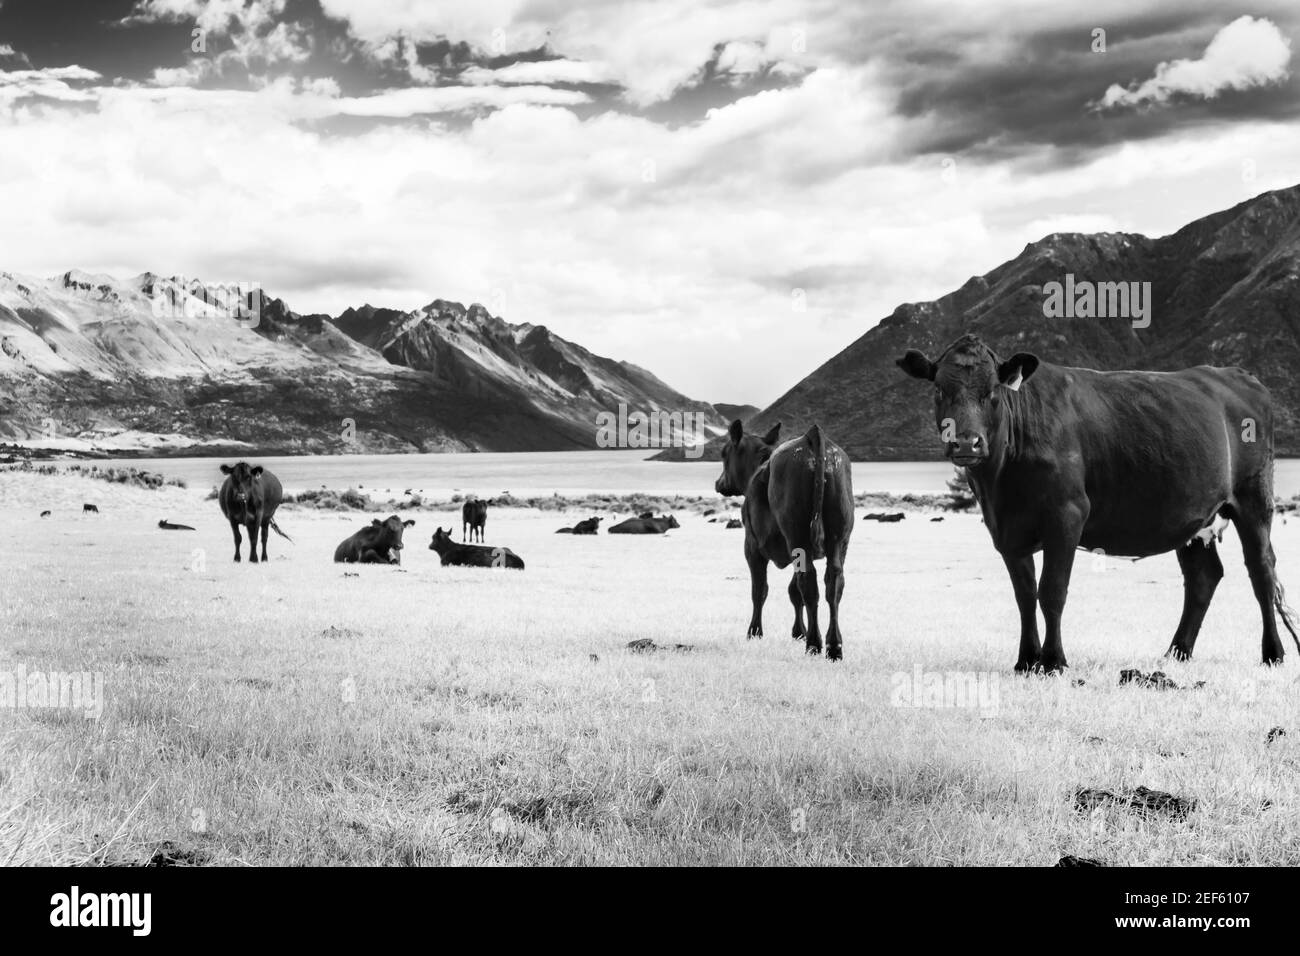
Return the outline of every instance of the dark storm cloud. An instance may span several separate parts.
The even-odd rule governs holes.
[[[1226,3],[1209,5],[1186,4],[1102,19],[1079,7],[1073,22],[1033,32],[1011,17],[1001,18],[992,37],[986,23],[963,27],[892,21],[897,28],[880,31],[880,22],[865,18],[849,31],[845,54],[880,67],[887,86],[896,91],[896,112],[916,121],[904,149],[912,155],[941,154],[964,155],[982,161],[1012,160],[1031,154],[1035,163],[1066,165],[1119,143],[1158,138],[1179,127],[1257,119],[1291,119],[1300,114],[1300,79],[1293,75],[1282,83],[1246,91],[1226,92],[1212,99],[1184,97],[1157,109],[1094,111],[1089,107],[1113,84],[1125,86],[1151,77],[1160,62],[1200,57],[1215,34],[1245,12],[1272,20],[1288,38],[1300,34],[1300,10],[1284,3]],[[1093,52],[1093,28],[1105,29],[1105,52]]]

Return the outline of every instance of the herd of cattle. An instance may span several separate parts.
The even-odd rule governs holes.
[[[1284,659],[1278,616],[1300,650],[1300,626],[1277,577],[1270,525],[1274,514],[1272,397],[1257,379],[1241,369],[1203,366],[1175,372],[1102,371],[1053,365],[1024,352],[1003,361],[979,337],[966,333],[933,360],[912,348],[896,363],[908,376],[932,384],[935,423],[948,460],[964,470],[995,548],[1007,567],[1021,620],[1017,671],[1058,672],[1067,666],[1061,624],[1075,553],[1080,550],[1137,558],[1175,551],[1184,580],[1183,610],[1166,655],[1188,660],[1223,570],[1217,551],[1220,529],[1229,522],[1235,526],[1262,621],[1262,661],[1273,666]],[[810,653],[842,658],[839,618],[845,560],[854,521],[850,460],[815,424],[800,436],[781,443],[779,422],[762,436],[746,433],[739,419],[731,424],[715,489],[721,496],[743,496],[744,557],[750,569],[752,611],[747,637],[762,638],[768,564],[794,569],[787,591],[795,615],[791,633]],[[235,538],[234,561],[240,561],[241,526],[248,531],[250,563],[266,557],[269,528],[285,536],[273,519],[284,495],[279,481],[268,470],[242,462],[220,467],[226,477],[217,497]],[[462,544],[439,526],[429,545],[446,565],[525,567],[510,549],[468,543],[483,538],[488,504],[473,499],[463,504]],[[415,522],[393,516],[363,528],[338,545],[335,562],[400,563],[403,532]],[[673,516],[646,513],[606,529],[611,534],[661,534],[680,525]],[[819,620],[819,587],[814,561],[824,559],[828,615],[824,643]],[[602,519],[594,516],[556,533],[596,535]],[[1040,643],[1038,610],[1046,622],[1046,636]],[[879,521],[897,521],[902,515],[867,515]],[[1042,576],[1037,574],[1035,553],[1043,552]]]

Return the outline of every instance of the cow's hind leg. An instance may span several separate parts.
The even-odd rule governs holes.
[[[840,660],[842,656],[842,638],[839,626],[839,607],[844,587],[843,562],[846,550],[846,542],[840,542],[828,548],[825,577],[826,593],[829,609],[829,623],[826,638],[826,652],[828,660]]]
[[[261,524],[261,560],[264,562],[268,560],[267,549],[270,519],[264,519]]]
[[[1223,576],[1223,567],[1214,543],[1204,544],[1198,539],[1193,540],[1177,550],[1177,558],[1184,577],[1184,604],[1182,616],[1166,656],[1170,656],[1178,660],[1189,660],[1192,656],[1195,643],[1205,615],[1219,582]]]
[[[1037,617],[1037,585],[1034,559],[1032,555],[1017,558],[1004,555],[1004,562],[1010,575],[1019,612],[1021,628],[1018,659],[1014,669],[1018,672],[1029,672],[1037,666],[1041,651]]]
[[[795,615],[794,624],[792,628],[792,639],[803,639],[806,632],[803,617],[803,602],[799,582],[799,576],[796,571],[789,582],[788,593]]]
[[[234,557],[234,562],[241,562],[241,557],[240,551],[241,545],[240,525],[237,522],[232,520],[231,527],[234,539],[235,548]]]
[[[759,638],[763,637],[762,622],[762,611],[768,592],[767,576],[768,570],[768,559],[763,555],[758,547],[747,540],[745,546],[745,556],[750,570],[751,584],[752,615],[746,639]]]
[[[818,610],[820,598],[816,567],[810,558],[802,557],[801,560],[807,564],[805,569],[796,572],[807,614],[807,633],[805,637],[805,652],[812,655],[822,654],[823,645],[818,618]]]
[[[1271,542],[1270,530],[1272,514],[1272,501],[1264,501],[1264,495],[1252,495],[1249,500],[1239,500],[1233,508],[1224,508],[1224,513],[1233,521],[1242,545],[1243,554],[1254,593],[1261,610],[1263,629],[1261,651],[1264,665],[1274,665],[1282,663],[1284,652],[1277,626],[1275,614],[1278,587],[1275,572],[1275,557]]]

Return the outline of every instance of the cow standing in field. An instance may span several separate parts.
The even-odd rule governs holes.
[[[762,609],[768,594],[767,569],[769,561],[782,569],[795,565],[787,592],[796,614],[791,636],[804,639],[807,654],[822,654],[823,643],[818,620],[819,589],[814,559],[826,558],[825,584],[830,616],[825,645],[827,659],[842,659],[842,637],[839,625],[839,609],[843,588],[843,566],[854,521],[851,465],[844,451],[825,438],[819,426],[813,425],[805,435],[778,445],[780,422],[761,438],[744,433],[742,422],[733,421],[722,454],[723,469],[714,489],[724,496],[744,495],[742,519],[745,530],[744,552],[751,574],[752,617],[746,637],[762,637]],[[803,614],[806,608],[808,621],[805,629]]]
[[[1022,624],[1016,671],[1058,671],[1067,666],[1061,635],[1061,620],[1076,550],[1080,547],[1113,555],[1146,556],[1175,551],[1184,577],[1183,613],[1167,653],[1178,659],[1190,659],[1200,627],[1223,571],[1212,534],[1199,535],[1221,517],[1235,524],[1263,621],[1262,662],[1280,664],[1284,655],[1274,615],[1275,609],[1300,645],[1276,572],[1270,530],[1273,507],[1273,417],[1271,396],[1258,380],[1241,369],[1202,366],[1177,372],[1101,371],[1052,365],[1024,352],[1003,361],[975,335],[966,334],[933,361],[911,349],[897,363],[908,375],[934,384],[935,418],[950,461],[965,469],[993,542],[1011,577]],[[1047,636],[1040,647],[1036,603],[1042,606]],[[1043,573],[1036,584],[1034,554],[1043,551]]]
[[[221,470],[226,476],[218,495],[221,510],[230,523],[235,543],[234,562],[240,562],[240,525],[246,526],[249,538],[249,562],[257,563],[256,547],[258,529],[261,533],[261,561],[268,560],[267,551],[268,528],[274,528],[276,532],[287,540],[292,540],[273,522],[274,515],[283,498],[282,486],[276,477],[261,466],[251,466],[243,461],[233,466],[222,464]]]
[[[663,534],[669,530],[681,527],[673,515],[664,515],[657,518],[647,512],[638,517],[627,519],[606,529],[609,534]]]
[[[462,539],[466,541],[474,541],[476,533],[478,541],[483,542],[487,513],[487,502],[471,498],[462,505]]]
[[[370,525],[358,531],[339,544],[334,555],[335,563],[378,563],[400,565],[403,533],[405,529],[414,525],[413,519],[403,520],[394,515],[382,521],[374,518]]]
[[[523,560],[508,548],[461,544],[454,542],[451,537],[450,530],[445,531],[439,527],[434,533],[429,548],[439,554],[442,565],[489,567],[500,567],[523,570],[525,566]]]

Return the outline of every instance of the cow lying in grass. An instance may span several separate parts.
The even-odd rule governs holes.
[[[370,526],[363,528],[339,544],[334,556],[335,563],[369,563],[400,564],[400,553],[403,547],[402,538],[405,528],[413,526],[415,522],[409,519],[404,521],[394,515],[382,521],[374,519]]]
[[[647,513],[639,517],[627,519],[609,528],[607,533],[616,534],[662,534],[671,529],[681,527],[673,515],[665,515],[657,518],[651,517]]]
[[[433,535],[429,548],[439,554],[442,566],[500,567],[523,570],[525,566],[523,560],[508,548],[456,543],[451,538],[450,529],[445,531],[439,527]]]
[[[564,534],[587,535],[592,535],[596,534],[602,518],[598,517],[592,517],[579,522],[575,526],[558,529],[556,533]]]

